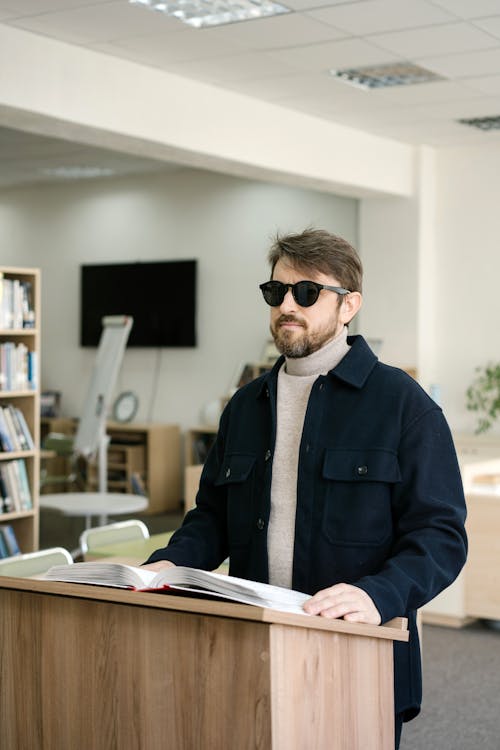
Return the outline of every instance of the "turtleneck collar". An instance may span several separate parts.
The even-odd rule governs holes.
[[[285,365],[285,370],[288,375],[299,376],[306,376],[326,374],[339,364],[339,363],[348,352],[350,348],[347,342],[347,337],[348,329],[344,326],[341,332],[333,339],[317,351],[305,357],[299,358],[286,358]]]

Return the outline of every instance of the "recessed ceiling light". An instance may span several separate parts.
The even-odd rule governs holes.
[[[46,168],[39,170],[41,174],[52,177],[67,179],[85,179],[111,176],[116,173],[111,168],[71,166],[66,167],[62,167]]]
[[[464,124],[473,127],[477,128],[484,131],[500,130],[500,114],[495,116],[491,116],[475,118],[462,118],[457,120],[460,124]]]
[[[160,2],[156,0],[129,0],[129,3],[144,6],[152,10],[162,12],[196,28],[219,25],[277,15],[290,12],[290,9],[272,0],[170,0],[166,2]]]
[[[382,65],[361,67],[330,71],[331,75],[348,84],[365,89],[374,89],[405,85],[411,85],[444,79],[442,77],[415,64],[404,63],[393,63]]]

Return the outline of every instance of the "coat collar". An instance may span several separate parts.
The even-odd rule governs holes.
[[[337,378],[352,386],[360,389],[363,387],[370,374],[377,363],[378,359],[362,336],[357,335],[347,337],[347,342],[350,347],[349,351],[335,368],[328,372],[328,376]],[[281,356],[276,362],[271,370],[263,378],[257,396],[268,395],[270,389],[275,389],[279,370],[285,361],[285,357]]]

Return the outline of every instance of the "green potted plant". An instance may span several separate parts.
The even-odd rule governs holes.
[[[475,432],[476,434],[483,433],[490,429],[497,418],[500,414],[500,363],[490,363],[475,368],[476,375],[472,383],[468,388],[466,392],[466,409],[477,413],[478,420]]]

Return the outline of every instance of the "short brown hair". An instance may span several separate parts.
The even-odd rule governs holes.
[[[321,229],[307,229],[301,233],[284,235],[277,235],[269,251],[268,258],[271,268],[271,275],[278,260],[283,259],[293,267],[314,271],[333,276],[341,286],[351,291],[362,292],[362,277],[363,273],[362,264],[357,252],[347,241],[340,237]]]

